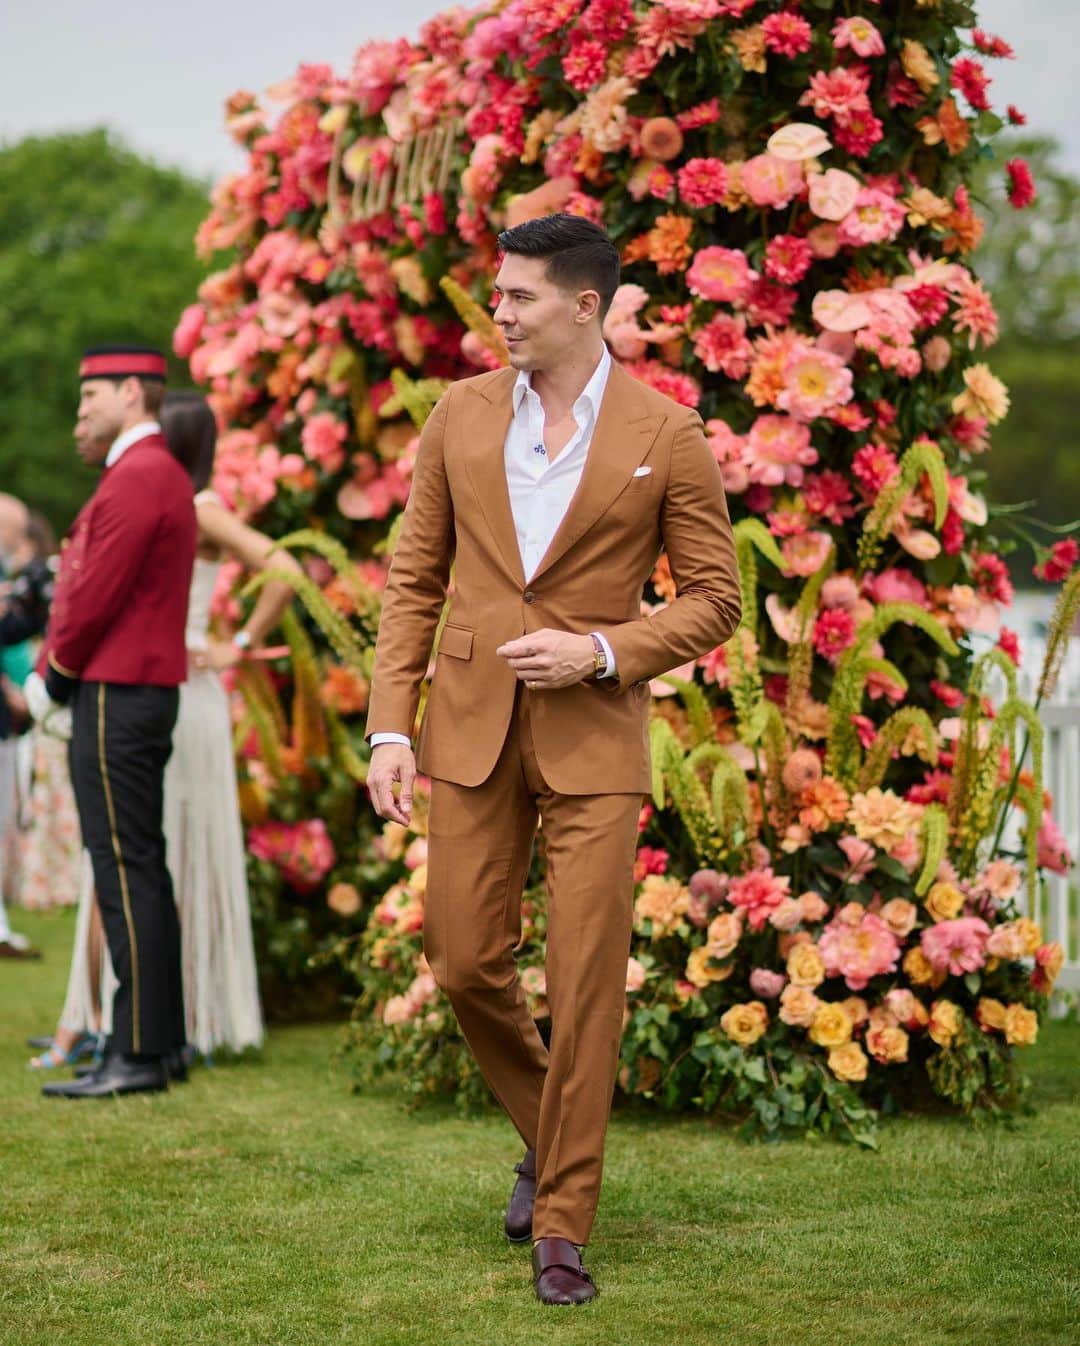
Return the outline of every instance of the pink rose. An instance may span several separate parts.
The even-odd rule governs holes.
[[[785,985],[787,980],[783,974],[764,968],[755,968],[750,975],[750,987],[755,996],[765,999],[771,999],[779,996]]]

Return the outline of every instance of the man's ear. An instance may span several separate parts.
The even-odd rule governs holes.
[[[575,321],[583,324],[598,316],[600,308],[600,296],[596,290],[586,290],[579,293],[577,311],[575,315]]]

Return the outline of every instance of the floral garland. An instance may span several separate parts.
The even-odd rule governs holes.
[[[621,247],[625,278],[604,325],[611,351],[635,377],[701,413],[736,518],[745,618],[732,642],[654,684],[654,801],[643,810],[621,1086],[667,1106],[731,1107],[764,1132],[835,1128],[870,1143],[876,1110],[930,1090],[966,1108],[1008,1106],[1022,1087],[1014,1049],[1033,1040],[1063,953],[1020,913],[1019,892],[1071,864],[1041,788],[1041,729],[1014,689],[1018,641],[999,621],[1013,594],[976,467],[1009,396],[981,356],[998,334],[992,299],[966,262],[983,231],[965,183],[1003,121],[991,109],[983,57],[1011,57],[1007,42],[978,30],[969,0],[792,4],[766,0],[515,0],[433,18],[418,38],[361,47],[347,77],[307,65],[273,94],[286,105],[273,124],[251,94],[231,99],[228,126],[249,152],[248,170],[219,184],[198,244],[234,258],[207,281],[177,327],[176,347],[210,391],[224,427],[215,485],[233,506],[279,532],[313,527],[345,542],[357,560],[350,579],[318,554],[306,564],[330,607],[371,627],[416,451],[416,428],[448,380],[502,363],[499,339],[486,315],[500,227],[558,209],[602,222]],[[477,1081],[420,953],[424,877],[422,812],[411,839],[386,828],[374,849],[311,837],[295,891],[311,886],[315,854],[345,929],[367,928],[342,954],[362,985],[355,1034],[362,1071],[405,1066],[418,1093]],[[341,732],[358,737],[369,665],[339,656],[324,673]],[[246,768],[264,818],[252,848],[288,875],[288,832],[264,830],[276,798],[270,769],[254,750]],[[1077,613],[1076,540],[1068,536],[1038,558],[1042,578],[1066,581],[1056,627],[1060,644]],[[1005,165],[1012,205],[1030,205],[1036,190],[1023,160]],[[675,584],[661,557],[645,610],[672,600]],[[999,850],[1005,818],[1021,820],[1022,852]],[[986,695],[993,669],[1009,690],[996,710]],[[526,975],[542,1017],[542,971],[535,960]],[[973,636],[998,637],[977,661]],[[540,887],[528,896],[542,930]]]

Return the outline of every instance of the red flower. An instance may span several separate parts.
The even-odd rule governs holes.
[[[1001,649],[1016,666],[1020,665],[1021,651],[1018,634],[1009,628],[1002,627],[996,647]]]
[[[965,534],[963,521],[956,510],[949,508],[946,514],[945,520],[940,533],[943,551],[948,555],[957,555],[963,550]]]
[[[873,744],[877,736],[877,730],[872,720],[867,716],[860,714],[852,714],[849,719],[855,729],[861,745],[867,751]]]
[[[972,34],[973,43],[978,50],[985,55],[995,58],[1011,58],[1015,56],[1014,48],[1002,38],[988,33],[976,27]]]
[[[580,21],[581,27],[610,46],[622,39],[629,30],[633,21],[632,7],[630,0],[591,0]]]
[[[762,29],[765,45],[770,50],[782,56],[794,57],[810,49],[812,37],[812,29],[807,20],[792,12],[785,11],[769,15],[763,20]]]
[[[923,781],[913,786],[906,792],[905,797],[909,802],[925,805],[934,802],[946,804],[951,794],[952,780],[951,774],[942,770],[930,770],[925,776]]]
[[[855,454],[852,461],[852,472],[860,486],[868,497],[875,498],[886,485],[894,479],[899,469],[898,461],[892,451],[883,445],[871,442],[861,447]]]
[[[1080,546],[1074,538],[1068,538],[1055,543],[1043,561],[1034,567],[1033,574],[1040,579],[1053,584],[1067,579],[1080,556]]]
[[[997,556],[976,551],[971,556],[973,570],[972,579],[979,593],[1005,606],[1011,605],[1014,597],[1014,590],[1005,563]]]
[[[687,110],[677,115],[675,119],[679,127],[685,131],[699,128],[717,122],[722,115],[719,100],[714,97]]]
[[[969,58],[961,58],[954,63],[951,74],[951,86],[962,93],[972,108],[979,111],[989,110],[990,104],[987,93],[990,81],[979,61]]]
[[[587,39],[573,42],[568,53],[563,58],[562,63],[565,79],[574,89],[584,92],[600,82],[605,73],[608,48],[600,41]]]
[[[884,133],[883,124],[868,108],[857,109],[842,120],[838,119],[833,126],[838,146],[857,158],[865,157],[876,144],[882,140]]]
[[[1014,208],[1021,209],[1032,205],[1036,199],[1037,194],[1032,173],[1026,161],[1022,157],[1007,161],[1006,168],[1009,183],[1008,198]]]
[[[827,470],[815,475],[807,475],[803,484],[802,492],[805,505],[811,513],[832,524],[839,525],[854,514],[853,495],[849,484],[841,472]]]
[[[810,244],[806,240],[795,235],[785,234],[772,238],[766,248],[764,269],[767,276],[774,280],[787,285],[796,284],[805,276],[813,261],[813,253]]]
[[[813,628],[812,642],[817,653],[833,664],[852,643],[855,636],[855,620],[851,613],[841,607],[824,610],[818,617]]]
[[[634,868],[634,883],[640,882],[647,876],[653,874],[662,875],[666,872],[669,858],[668,852],[662,849],[646,846],[640,846],[637,851]]]
[[[905,291],[905,297],[912,305],[920,317],[919,328],[933,327],[947,313],[949,306],[948,293],[940,286],[929,284],[922,284]]]
[[[678,171],[678,187],[680,198],[690,207],[705,207],[722,201],[727,189],[728,172],[723,161],[715,158],[692,158]]]
[[[1014,104],[1008,104],[1006,110],[1007,120],[1013,125],[1020,126],[1026,125],[1027,121],[1026,115],[1019,110]]]
[[[934,695],[949,709],[956,709],[964,703],[965,695],[963,691],[939,680],[933,680],[930,684],[930,688]]]

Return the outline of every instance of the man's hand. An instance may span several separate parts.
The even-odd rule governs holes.
[[[381,743],[373,749],[367,777],[367,786],[374,807],[379,816],[406,826],[410,822],[416,766],[412,749],[401,743]],[[400,786],[399,797],[395,800],[393,788],[396,783]]]
[[[70,740],[72,733],[72,715],[70,707],[60,705],[49,696],[44,681],[36,671],[30,674],[24,684],[23,690],[30,715],[43,733],[62,740]]]
[[[508,642],[497,648],[497,655],[507,660],[517,676],[530,690],[549,691],[570,686],[582,681],[592,673],[595,666],[592,636],[549,629],[543,629]]]

